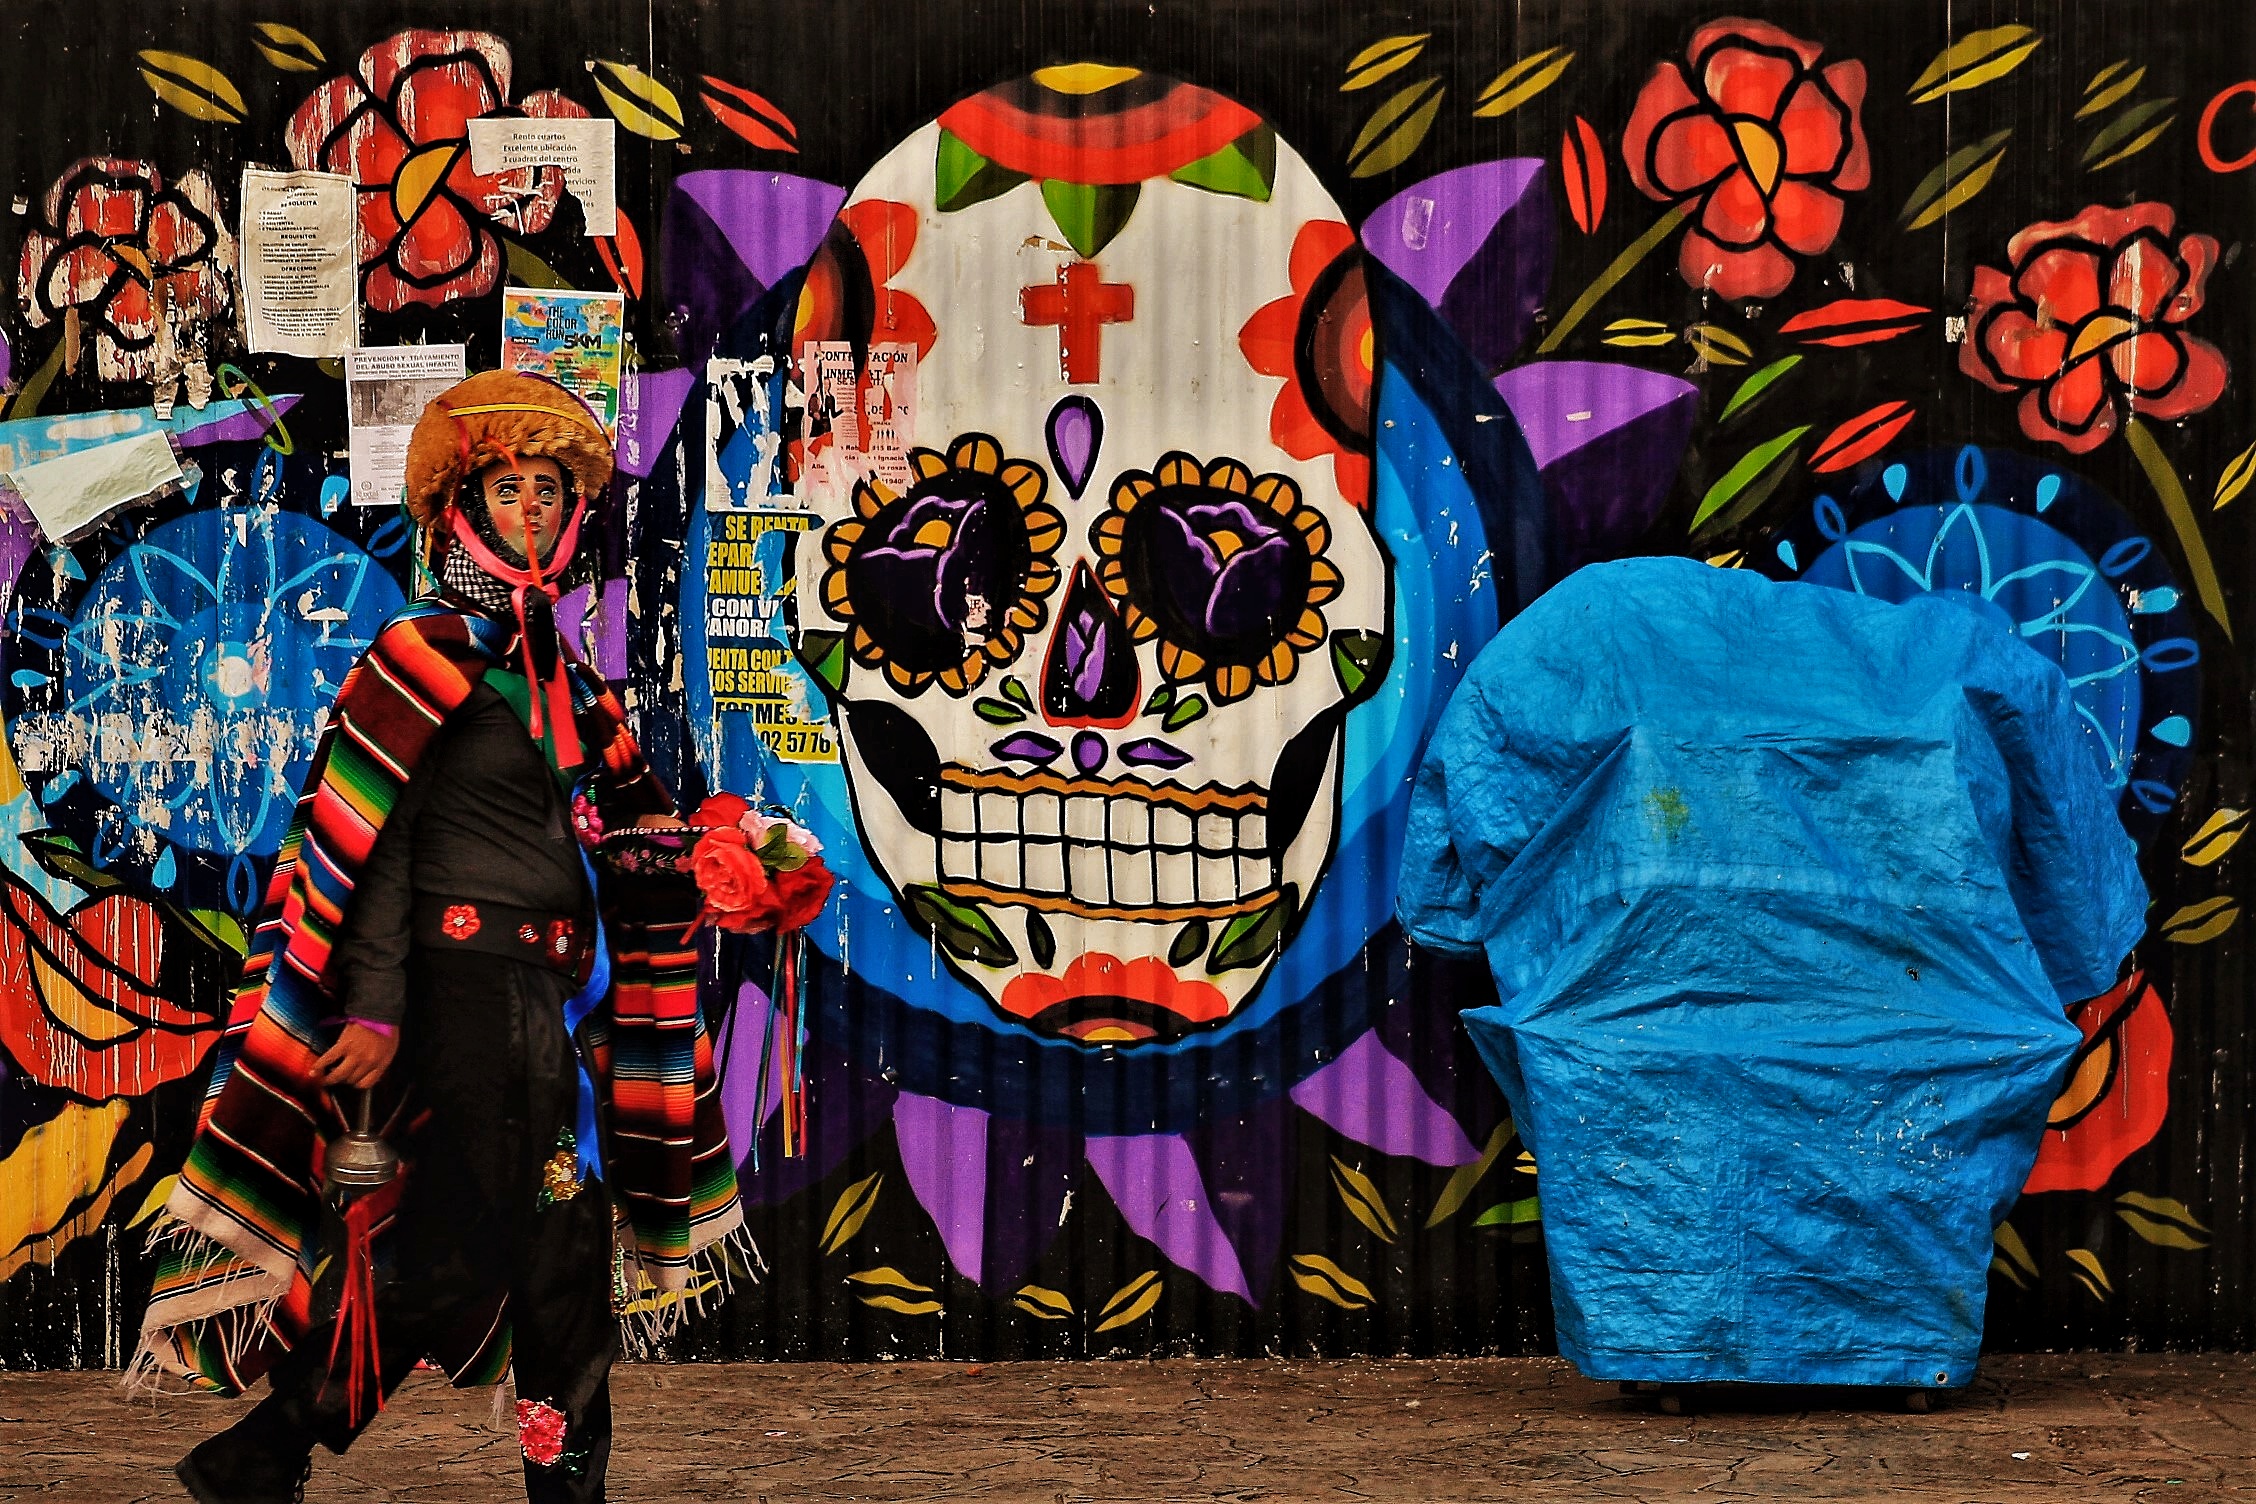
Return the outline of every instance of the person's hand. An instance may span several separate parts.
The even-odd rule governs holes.
[[[666,829],[675,829],[686,828],[686,822],[676,815],[660,813],[643,815],[634,822],[635,828]]]
[[[397,1038],[356,1022],[348,1022],[333,1046],[315,1062],[315,1069],[324,1086],[366,1088],[374,1085],[382,1078],[397,1052]]]

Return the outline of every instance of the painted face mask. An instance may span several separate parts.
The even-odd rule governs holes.
[[[1003,1014],[1047,1035],[1111,1045],[1172,1038],[1231,1017],[1266,977],[1332,858],[1345,713],[1383,676],[1390,610],[1387,561],[1368,517],[1372,335],[1358,250],[1339,210],[1304,163],[1250,112],[1216,94],[1126,68],[1055,68],[964,101],[888,155],[854,191],[807,275],[794,350],[809,402],[794,488],[819,521],[797,544],[799,652],[831,682],[858,822],[878,869],[945,956]]]

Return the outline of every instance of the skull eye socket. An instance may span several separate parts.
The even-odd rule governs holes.
[[[850,624],[849,650],[857,661],[883,670],[905,694],[915,695],[936,678],[948,693],[961,696],[991,668],[1012,663],[1047,616],[1045,600],[1058,583],[1054,554],[1064,532],[1062,517],[1041,501],[1047,482],[1038,465],[1004,458],[994,439],[967,434],[945,454],[919,448],[909,458],[915,480],[906,495],[895,496],[866,480],[855,487],[855,515],[828,529],[824,546],[832,562],[823,582],[824,605]]]
[[[1186,454],[1170,453],[1150,472],[1129,470],[1115,483],[1107,511],[1094,530],[1102,580],[1137,641],[1158,639],[1161,671],[1177,683],[1203,677],[1219,701],[1240,699],[1258,683],[1281,684],[1293,677],[1299,656],[1324,642],[1326,623],[1320,607],[1340,591],[1340,575],[1324,556],[1330,531],[1320,512],[1304,503],[1296,483],[1281,474],[1254,476],[1246,465],[1225,456],[1204,465]]]

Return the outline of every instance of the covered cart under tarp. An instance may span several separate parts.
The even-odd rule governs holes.
[[[1681,560],[1644,558],[1583,569],[1515,619],[1482,653],[1444,716],[1418,777],[1398,909],[1419,943],[1489,957],[1502,1001],[1463,1015],[1536,1159],[1560,1350],[1591,1377],[1666,1383],[1739,1381],[1953,1387],[1969,1380],[1978,1354],[1993,1231],[2030,1171],[2049,1106],[2079,1036],[2063,1005],[2106,991],[2142,930],[2145,897],[2130,843],[2059,669],[1972,605],[1935,596],[1900,605]]]

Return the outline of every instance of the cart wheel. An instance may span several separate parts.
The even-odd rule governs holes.
[[[1679,1390],[1663,1390],[1659,1397],[1658,1406],[1663,1414],[1671,1416],[1681,1416],[1684,1412],[1685,1407],[1683,1395]]]
[[[1619,1381],[1619,1393],[1626,1397],[1633,1397],[1642,1392],[1642,1385],[1637,1381]]]
[[[1933,1410],[1933,1392],[1926,1389],[1913,1389],[1906,1392],[1902,1398],[1905,1411],[1916,1414],[1927,1414]]]

